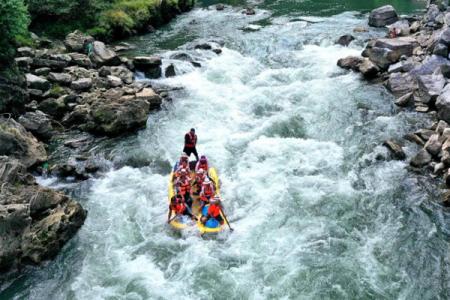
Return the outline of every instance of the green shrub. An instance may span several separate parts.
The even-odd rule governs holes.
[[[23,0],[0,0],[0,62],[5,63],[12,59],[15,53],[15,47],[17,44],[17,38],[29,35],[27,30],[29,22],[29,18],[27,10],[24,4]]]
[[[117,9],[112,9],[107,11],[102,15],[100,23],[103,28],[112,34],[116,36],[125,36],[131,34],[135,25],[134,21],[128,14],[121,10]]]

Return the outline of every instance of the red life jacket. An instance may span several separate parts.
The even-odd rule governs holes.
[[[208,215],[214,218],[217,218],[220,214],[220,206],[215,204],[211,204],[208,209]]]
[[[183,214],[186,209],[186,207],[184,203],[179,203],[175,205],[174,209],[177,214]]]
[[[199,164],[199,168],[197,169],[203,169],[206,173],[208,170],[208,164],[207,162],[203,163],[200,161]]]
[[[179,182],[178,183],[179,190],[180,194],[184,196],[185,194],[190,192],[190,182],[188,178],[182,179],[180,178]]]
[[[187,142],[185,143],[185,147],[190,148],[195,148],[197,141],[197,136],[196,134],[192,135],[191,132],[187,132],[189,133],[185,134],[189,136],[189,142]]]
[[[208,185],[203,186],[203,192],[200,198],[200,200],[207,202],[208,200],[214,196],[214,190],[211,185],[212,184],[208,184]]]

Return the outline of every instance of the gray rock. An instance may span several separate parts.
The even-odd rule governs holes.
[[[379,68],[368,59],[366,58],[361,62],[363,63],[359,64],[358,69],[364,77],[369,79],[372,78],[376,77],[379,72]]]
[[[419,168],[427,165],[431,162],[432,158],[431,154],[426,151],[425,149],[422,149],[411,159],[410,164],[414,167],[415,167]]]
[[[372,47],[367,49],[363,51],[365,51],[368,58],[380,68],[384,70],[388,69],[389,66],[397,62],[400,58],[397,53],[387,48]]]
[[[439,43],[434,47],[433,54],[444,57],[446,58],[448,55],[448,46],[441,43]]]
[[[96,41],[92,43],[92,49],[90,53],[89,52],[89,57],[92,62],[98,66],[108,65],[109,66],[113,66],[120,65],[121,63],[120,59],[116,53],[112,50],[107,48],[105,44],[104,43],[99,41]]]
[[[359,71],[359,65],[363,62],[363,58],[362,57],[354,56],[347,56],[349,57],[342,58],[338,60],[337,65],[342,68],[347,69],[356,70],[354,71]]]
[[[17,159],[27,167],[29,167],[47,160],[47,155],[43,144],[38,141],[34,136],[25,129],[22,125],[11,119],[0,117],[0,155],[6,155]]]
[[[161,77],[162,73],[161,67],[162,63],[161,58],[156,56],[140,56],[134,58],[133,63],[136,69],[136,70],[144,72],[149,78],[157,78]]]
[[[165,73],[165,77],[168,78],[168,77],[172,77],[176,76],[175,66],[172,64],[171,64],[167,67],[166,68]]]
[[[30,68],[30,66],[33,61],[33,59],[29,57],[17,57],[19,58],[15,58],[15,62],[20,69],[26,72],[28,72]]]
[[[404,72],[408,72],[415,68],[415,64],[413,60],[409,58],[410,59],[400,61],[394,64],[390,65],[388,69],[388,73]]]
[[[391,73],[387,82],[387,87],[396,98],[400,97],[405,95],[417,89],[417,83],[415,79],[410,74],[406,73]]]
[[[35,136],[44,140],[49,140],[52,136],[53,132],[53,128],[50,120],[46,114],[38,110],[34,112],[27,112],[23,115],[19,117],[18,122],[27,130],[31,132]]]
[[[413,101],[413,93],[411,92],[404,95],[397,99],[394,103],[398,106],[405,107],[412,103]]]
[[[36,89],[40,90],[45,91],[49,90],[51,86],[50,82],[46,79],[29,73],[27,74],[26,75],[27,85],[29,88]]]
[[[433,134],[430,138],[426,143],[424,147],[431,155],[436,156],[440,153],[443,141],[440,139],[440,135],[438,134]]]
[[[47,76],[51,71],[51,69],[47,67],[42,67],[44,68],[39,68],[34,70],[34,74],[38,76]]]
[[[2,238],[0,240],[0,270],[4,271],[19,268],[25,264],[38,264],[45,260],[53,258],[82,225],[86,217],[86,211],[76,202],[61,193],[37,185],[32,175],[26,172],[26,167],[17,160],[2,156],[0,160],[0,184],[2,188],[0,195],[0,221]]]
[[[440,120],[437,125],[435,131],[437,133],[440,135],[443,135],[445,129],[449,128],[449,124],[446,122],[442,120]]]
[[[438,97],[436,101],[436,107],[438,114],[438,118],[447,122],[448,124],[450,121],[450,85],[446,85],[441,94]]]
[[[65,96],[62,96],[57,99],[53,98],[48,98],[43,101],[38,105],[39,109],[45,113],[54,117],[55,118],[59,119],[63,117],[65,113],[69,110],[69,108],[66,104],[65,100]]]
[[[137,93],[136,94],[136,98],[140,100],[144,100],[150,103],[150,107],[151,109],[158,108],[161,106],[162,102],[162,98],[157,94],[156,94],[154,90],[150,88],[145,88],[141,91]]]
[[[92,79],[88,78],[83,78],[72,82],[71,87],[73,89],[79,91],[84,91],[89,90],[92,86]]]
[[[129,84],[130,84],[133,82],[134,78],[133,72],[132,72],[127,68],[123,66],[112,66],[114,67],[110,67],[110,71],[111,75],[115,76],[121,79],[124,83]]]
[[[72,60],[72,64],[82,67],[87,68],[92,68],[93,66],[92,62],[91,61],[87,55],[80,53],[71,53],[69,54]]]
[[[24,57],[34,57],[35,55],[35,50],[30,47],[19,47],[17,50],[18,55]]]
[[[118,77],[112,75],[108,75],[107,78],[108,84],[109,86],[115,88],[113,87],[118,87],[122,85],[123,84],[122,80]]]
[[[369,25],[372,26],[377,27],[381,27],[392,24],[398,20],[398,16],[394,8],[390,5],[387,5],[373,10],[370,14],[369,19]]]
[[[58,71],[62,71],[64,68],[68,66],[68,62],[61,60],[54,60],[50,59],[38,58],[37,57],[33,59],[31,66],[31,67],[36,69],[41,68],[50,68],[51,70]]]
[[[412,70],[411,69],[410,74],[414,76],[425,75],[429,75],[434,73],[444,65],[450,65],[450,61],[443,57],[435,55],[432,55],[424,60],[422,64],[416,67]]]
[[[64,41],[64,43],[66,47],[69,51],[80,52],[84,52],[87,45],[88,44],[94,42],[94,38],[92,36],[86,35],[81,32],[77,30],[77,31],[71,33],[67,35]]]
[[[450,46],[450,28],[446,28],[448,29],[443,30],[441,34],[440,33],[439,42],[440,43],[447,46],[447,47]]]
[[[50,73],[47,77],[48,80],[55,83],[62,85],[70,85],[72,82],[72,78],[70,74],[62,73]]]
[[[393,158],[397,160],[401,160],[406,159],[406,155],[402,148],[402,147],[400,144],[393,140],[387,140],[382,144],[385,146],[389,149],[392,154]]]
[[[415,98],[419,101],[426,104],[433,103],[435,102],[437,98],[441,93],[446,83],[444,76],[439,73],[438,74],[426,75],[421,75],[417,77],[418,87],[415,93]]]
[[[338,44],[342,46],[346,47],[356,38],[349,34],[347,34],[342,36],[336,41],[336,44]]]
[[[414,48],[418,47],[419,45],[418,41],[412,37],[400,37],[388,39],[384,38],[376,40],[374,47],[382,48],[386,48],[394,51],[395,55],[399,58],[404,55],[407,56],[412,56]]]
[[[388,26],[390,32],[395,30],[395,31],[397,34],[397,36],[408,36],[410,33],[410,28],[408,20],[403,20],[405,19],[401,20],[400,20]]]

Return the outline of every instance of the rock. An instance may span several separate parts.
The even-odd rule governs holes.
[[[441,119],[438,123],[436,128],[435,131],[437,133],[440,135],[443,135],[445,129],[449,128],[449,124],[446,122],[442,120]]]
[[[417,89],[417,85],[416,81],[410,74],[406,73],[391,73],[387,82],[387,87],[395,97],[400,97],[405,95]]]
[[[111,102],[96,102],[91,107],[91,113],[93,120],[96,125],[94,128],[90,128],[93,132],[113,136],[131,132],[145,126],[147,121],[147,117],[150,109],[150,104],[148,101],[131,96],[122,96],[119,100]]]
[[[394,8],[390,5],[387,5],[373,10],[370,14],[369,19],[369,25],[372,26],[377,27],[381,27],[392,24],[398,20],[398,16]]]
[[[243,13],[247,15],[255,15],[256,13],[255,9],[251,7],[247,7]]]
[[[404,72],[408,72],[412,70],[415,66],[415,62],[410,59],[408,59],[406,60],[397,62],[397,63],[390,65],[388,69],[388,73]]]
[[[447,170],[447,172],[445,172],[444,176],[444,180],[448,188],[450,185],[450,170]]]
[[[62,123],[66,126],[71,126],[76,125],[83,124],[87,123],[90,119],[90,113],[91,111],[89,105],[76,105],[73,110],[73,111],[68,114],[66,114],[62,120]]]
[[[43,93],[44,95],[43,91],[34,89],[28,89],[28,91],[30,99],[35,100],[41,100],[43,97]]]
[[[450,85],[446,85],[439,97],[437,98],[436,103],[436,107],[438,114],[438,118],[447,122],[448,123],[450,123]]]
[[[448,207],[450,207],[450,191],[447,190],[444,194],[443,192],[442,198],[442,202],[443,206]]]
[[[403,150],[402,148],[396,141],[392,140],[387,140],[382,144],[385,146],[390,150],[395,160],[401,160],[406,159],[406,155]]]
[[[93,66],[92,62],[91,61],[87,55],[80,53],[71,53],[69,54],[72,60],[72,64],[82,67],[87,68],[92,68]]]
[[[422,149],[411,159],[410,164],[414,167],[415,167],[419,168],[427,165],[431,162],[432,158],[430,154],[424,149]]]
[[[437,5],[433,4],[431,5],[430,5],[424,17],[424,22],[427,23],[428,23],[428,25],[434,26],[436,22],[436,20],[440,14],[440,11]]]
[[[150,88],[145,88],[141,91],[135,94],[137,99],[146,101],[150,103],[150,109],[158,108],[161,106],[162,102],[162,98],[157,94],[156,94],[154,90]]]
[[[0,155],[6,155],[19,160],[27,168],[47,160],[47,155],[43,144],[38,141],[34,136],[25,129],[22,125],[11,119],[0,117]]]
[[[34,74],[38,76],[47,76],[51,71],[51,69],[47,67],[42,67],[44,68],[39,68],[34,70]]]
[[[27,85],[29,88],[36,89],[43,91],[46,91],[50,89],[51,85],[49,81],[44,78],[28,73],[26,75]]]
[[[81,32],[77,30],[69,34],[65,37],[64,43],[66,47],[69,51],[80,52],[84,52],[87,45],[90,43],[94,42],[94,38],[92,36],[86,35]]]
[[[409,141],[417,144],[422,146],[426,143],[417,135],[415,134],[408,134],[404,136],[405,139]]]
[[[445,164],[441,162],[442,163],[437,163],[434,167],[433,173],[436,174],[441,174],[444,170],[445,168]]]
[[[72,82],[72,78],[70,74],[62,73],[49,73],[49,75],[47,77],[48,80],[55,83],[62,85],[70,85]]]
[[[19,117],[18,122],[27,130],[37,137],[44,140],[48,140],[52,137],[53,133],[53,128],[50,120],[46,114],[38,110],[34,112],[27,112],[23,115]]]
[[[347,46],[356,38],[349,34],[347,34],[340,37],[339,38],[336,42],[336,44],[338,44],[342,46]]]
[[[388,26],[389,31],[395,31],[398,37],[399,36],[408,36],[410,33],[410,28],[408,20],[400,20]]]
[[[362,57],[354,56],[347,56],[349,57],[342,58],[338,60],[337,65],[342,68],[347,69],[356,70],[354,71],[359,71],[359,65],[363,62],[363,58]]]
[[[427,129],[421,129],[415,132],[415,134],[419,136],[423,141],[428,141],[430,138],[435,132],[433,130]]]
[[[149,78],[157,78],[161,77],[162,73],[161,67],[162,63],[161,58],[157,56],[140,56],[134,58],[133,63],[136,69],[136,70],[144,72]]]
[[[361,72],[364,77],[370,79],[376,77],[379,72],[379,68],[368,59],[366,57],[358,67],[359,72]]]
[[[123,84],[122,80],[118,77],[112,75],[108,75],[107,78],[108,84],[109,86],[115,88],[113,87],[118,87],[122,85]]]
[[[26,167],[16,160],[8,157],[0,157],[0,184],[2,188],[0,195],[0,222],[2,230],[2,237],[0,241],[0,270],[3,271],[20,268],[23,264],[36,264],[48,259],[53,258],[82,225],[86,217],[86,212],[78,203],[61,193],[37,185],[32,175],[26,172]]]
[[[29,57],[17,57],[19,58],[15,58],[15,62],[20,69],[26,72],[28,72],[30,68],[30,66],[33,61],[33,59]]]
[[[110,67],[110,75],[116,76],[116,77],[120,78],[123,82],[127,84],[131,84],[133,82],[134,78],[133,72],[131,72],[128,68],[121,66],[112,66],[114,67]]]
[[[419,46],[417,40],[412,37],[400,37],[398,38],[392,38],[390,39],[384,38],[376,40],[374,47],[382,48],[386,48],[392,50],[395,54],[395,56],[399,58],[404,55],[407,56],[411,56],[415,48]]]
[[[220,3],[216,5],[216,10],[219,11],[223,11],[225,9],[225,5]]]
[[[175,67],[173,64],[171,64],[167,67],[166,68],[165,73],[165,77],[168,78],[168,77],[172,77],[176,76]]]
[[[433,54],[444,57],[446,58],[448,55],[448,46],[445,45],[441,43],[439,43],[434,47]]]
[[[72,82],[71,87],[73,89],[79,91],[84,91],[89,90],[92,86],[92,79],[88,78],[83,78]]]
[[[445,78],[449,79],[450,77],[450,65],[443,65],[440,67],[440,71]]]
[[[411,92],[404,95],[397,99],[394,103],[398,106],[405,107],[412,103],[413,101],[413,93]]]
[[[415,33],[419,31],[421,26],[419,21],[414,21],[411,25],[409,29],[410,29],[410,33]]]
[[[415,108],[416,112],[422,113],[426,113],[430,111],[430,107],[429,106],[425,104],[419,104],[421,103],[417,104],[416,104]]]
[[[431,155],[436,156],[440,153],[443,141],[441,141],[440,136],[439,134],[433,134],[427,142],[424,147]]]
[[[18,56],[27,57],[34,57],[35,55],[35,50],[30,47],[19,47],[17,50],[17,52]]]
[[[110,49],[108,49],[104,43],[99,41],[96,41],[92,43],[92,49],[90,53],[89,52],[89,57],[92,62],[98,66],[108,65],[109,66],[113,66],[120,65],[121,63],[120,59],[114,51]]]
[[[389,66],[397,62],[399,62],[398,61],[400,57],[393,51],[386,48],[373,47],[371,48],[366,48],[364,51],[368,58],[380,68],[384,70],[388,69]]]
[[[38,105],[39,109],[47,114],[52,116],[58,119],[62,118],[69,108],[66,104],[65,101],[65,97],[63,96],[57,99],[53,98],[49,98],[43,101]]]
[[[446,83],[444,76],[439,73],[438,74],[426,75],[421,75],[417,77],[418,87],[415,93],[415,99],[425,104],[434,103],[439,95],[440,95]]]
[[[114,51],[117,52],[121,52],[128,51],[136,48],[134,46],[130,44],[125,42],[122,42],[115,46],[114,47]]]
[[[450,65],[450,61],[445,58],[440,56],[435,55],[431,55],[433,56],[428,57],[424,60],[422,64],[416,67],[412,70],[411,69],[410,74],[414,76],[425,75],[429,75],[435,73],[437,70],[442,68],[442,66],[446,65]]]

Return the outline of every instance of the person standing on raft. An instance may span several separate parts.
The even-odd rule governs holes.
[[[193,128],[191,128],[189,132],[185,134],[185,143],[183,151],[185,153],[190,157],[191,153],[192,155],[193,153],[196,158],[196,161],[200,160],[199,159],[198,154],[196,148],[197,140],[197,136],[195,133],[195,129]]]

